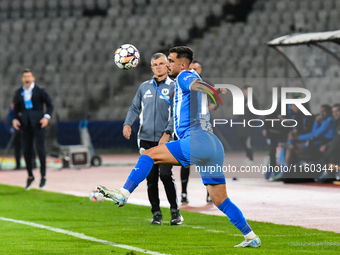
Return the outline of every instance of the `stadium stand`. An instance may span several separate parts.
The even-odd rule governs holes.
[[[193,41],[190,45],[195,51],[197,59],[206,59],[204,66],[206,77],[242,78],[239,85],[245,82],[253,84],[254,90],[260,98],[264,88],[256,89],[264,83],[267,91],[271,91],[272,86],[299,86],[299,80],[294,78],[298,76],[291,66],[275,51],[268,48],[266,42],[280,36],[297,32],[320,32],[339,28],[337,26],[340,20],[338,13],[340,5],[336,0],[317,1],[303,0],[299,1],[289,0],[274,1],[266,0],[255,2],[253,11],[248,16],[246,22],[234,23],[223,21],[220,26],[212,28],[204,34],[202,39]],[[328,77],[338,77],[340,68],[336,65],[332,65],[332,58],[317,62],[320,64],[303,69],[304,77],[327,77],[319,82],[319,88],[324,89],[328,82],[332,82],[333,86],[338,85],[339,81]],[[334,96],[326,98],[308,83],[307,87],[312,93],[311,109],[314,114],[318,112],[319,103],[337,103],[339,99]],[[264,77],[275,78],[290,78],[291,84],[287,84],[287,80],[283,82],[277,81],[273,84],[260,78]],[[310,54],[306,51],[300,51],[296,58],[306,62],[311,61],[305,58]],[[271,102],[264,97],[260,105],[261,109],[267,108]],[[222,50],[212,52],[212,48]],[[313,83],[314,78],[307,80]],[[317,54],[319,49],[313,49]]]
[[[195,50],[196,58],[203,62],[206,78],[239,78],[235,83],[240,86],[245,82],[251,82],[263,108],[270,103],[262,91],[271,91],[272,86],[288,84],[279,80],[269,84],[263,77],[278,78],[291,78],[293,86],[297,84],[295,72],[277,53],[266,46],[266,42],[279,36],[295,32],[323,31],[336,29],[340,19],[340,3],[335,0],[299,0],[256,0],[245,22],[237,22],[231,19],[228,6],[235,5],[238,1],[217,0],[212,3],[204,0],[195,1],[195,4],[178,0],[59,0],[55,1],[41,0],[1,0],[0,5],[0,40],[1,68],[0,79],[1,83],[0,94],[1,106],[0,119],[4,120],[15,88],[20,84],[20,72],[25,67],[30,67],[35,71],[37,81],[44,85],[56,104],[56,113],[60,119],[64,120],[89,118],[102,120],[107,119],[122,119],[125,115],[130,102],[139,83],[150,76],[148,61],[155,51],[164,51],[175,44],[188,44]],[[115,67],[112,58],[115,49],[123,43],[132,43],[141,51],[142,61],[139,67],[126,73]],[[340,67],[327,59],[320,67],[314,69],[310,76],[330,77],[331,87],[340,75]],[[324,99],[316,97],[312,104],[312,110],[317,109]],[[312,93],[319,87],[312,82],[309,88]],[[335,101],[335,93],[329,97]],[[178,9],[178,4],[185,5]],[[250,5],[255,1],[249,1]]]
[[[187,4],[187,8],[176,8],[174,1],[140,0],[129,0],[124,1],[116,0],[61,0],[57,1],[33,0],[22,1],[14,0],[4,0],[0,2],[1,36],[1,78],[2,84],[0,94],[3,109],[7,109],[14,89],[20,84],[20,71],[25,67],[29,66],[35,71],[37,81],[44,85],[56,103],[56,113],[61,120],[80,119],[87,117],[94,119],[118,119],[124,116],[128,106],[125,102],[129,102],[134,93],[130,87],[138,84],[143,73],[150,76],[147,65],[148,60],[154,52],[172,46],[175,40],[183,42],[188,41],[190,29],[195,26],[201,28],[205,27],[206,18],[212,15],[221,16],[222,7],[225,1],[218,1],[206,8],[203,1],[196,5]],[[117,47],[124,43],[130,43],[135,45],[142,54],[141,69],[129,71],[129,76],[115,67],[112,60],[113,53]],[[115,110],[109,110],[110,100],[114,101]],[[7,110],[1,110],[0,118],[4,120]],[[191,15],[197,15],[197,19],[192,19]],[[183,15],[188,9],[190,15]],[[122,97],[121,92],[128,93]],[[174,29],[167,29],[170,25]]]

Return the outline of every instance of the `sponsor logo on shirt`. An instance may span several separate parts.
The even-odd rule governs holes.
[[[152,92],[151,93],[150,89],[146,91],[143,97],[145,98],[152,97],[153,97]]]

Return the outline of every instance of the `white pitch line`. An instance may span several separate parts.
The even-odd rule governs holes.
[[[297,246],[340,246],[340,243],[338,242],[304,242],[298,243],[300,242],[294,243],[295,242],[289,244],[292,244],[290,245]]]
[[[235,234],[229,233],[225,231],[222,230],[206,229],[204,227],[200,226],[193,226],[185,224],[184,224],[180,226],[187,227],[194,229],[202,229],[203,231],[215,233],[223,233],[230,236],[238,236],[242,237],[244,235],[242,234]],[[260,237],[280,237],[284,237],[288,236],[291,237],[295,237],[306,236],[304,235],[291,235],[277,234],[269,235],[261,234]],[[321,233],[317,233],[313,234],[308,234],[308,236],[317,236],[324,235]]]
[[[167,254],[147,250],[127,245],[115,243],[110,241],[103,240],[88,236],[84,234],[70,231],[58,228],[56,228],[36,223],[19,220],[12,219],[8,218],[0,217],[0,220],[12,222],[31,226],[56,232],[76,237],[77,238],[104,244],[113,246],[121,248],[135,251],[149,254],[154,255],[165,255]]]

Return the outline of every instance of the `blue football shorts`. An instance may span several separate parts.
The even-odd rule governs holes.
[[[205,131],[191,131],[189,136],[183,139],[178,140],[170,142],[165,144],[172,155],[177,159],[179,163],[185,167],[192,165],[196,165],[196,170],[199,171],[204,185],[211,184],[224,184],[226,183],[224,174],[223,170],[224,154],[224,149],[222,144],[215,134]]]

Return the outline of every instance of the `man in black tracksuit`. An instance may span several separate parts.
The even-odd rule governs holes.
[[[172,114],[174,91],[175,83],[167,76],[167,69],[166,65],[167,59],[165,55],[161,53],[155,53],[151,59],[151,68],[154,74],[153,79],[143,82],[139,88],[134,98],[125,120],[123,130],[123,134],[126,139],[129,139],[131,134],[131,126],[139,113],[140,125],[138,136],[138,145],[141,153],[145,150],[158,145],[168,142],[173,132],[173,118]],[[162,213],[160,209],[160,205],[158,186],[159,175],[163,183],[170,206],[172,219],[171,217],[170,225],[177,225],[182,224],[182,218],[179,212],[177,201],[176,188],[171,165],[154,165],[150,173],[147,178],[148,197],[151,204],[151,210],[153,214],[153,220],[150,224],[158,225],[162,224]]]

